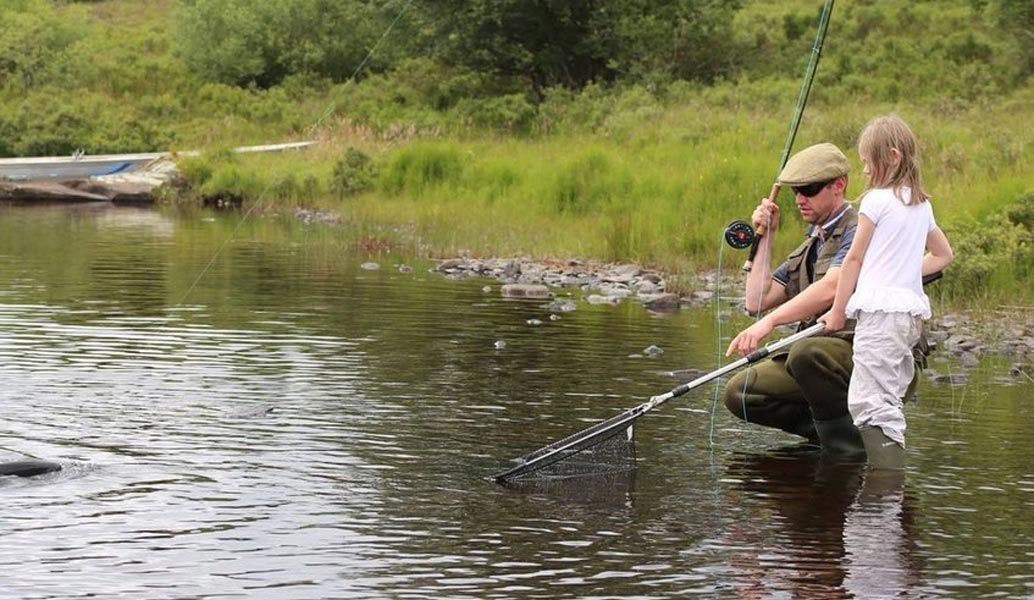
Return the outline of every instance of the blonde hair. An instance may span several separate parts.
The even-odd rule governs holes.
[[[930,196],[923,190],[916,138],[910,127],[900,117],[892,114],[873,118],[863,129],[858,144],[859,154],[868,163],[869,177],[864,193],[875,188],[893,188],[896,197],[904,203],[920,203],[928,200]],[[901,188],[910,188],[911,196],[907,202],[902,196]],[[894,151],[899,155],[896,161]]]

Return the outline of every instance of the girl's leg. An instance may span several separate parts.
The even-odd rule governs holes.
[[[907,313],[863,312],[858,315],[854,344],[854,368],[848,394],[850,409],[857,427],[875,427],[880,429],[883,435],[904,447],[905,423],[902,402],[914,375],[914,365],[911,349],[918,340],[920,329],[919,319]]]

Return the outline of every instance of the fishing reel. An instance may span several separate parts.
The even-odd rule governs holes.
[[[724,231],[724,238],[727,244],[732,247],[739,250],[745,249],[752,246],[757,239],[757,235],[753,227],[745,221],[741,220],[734,220],[727,225]]]

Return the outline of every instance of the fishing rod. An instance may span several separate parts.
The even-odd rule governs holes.
[[[816,36],[802,86],[800,90],[794,114],[781,157],[775,180],[767,200],[774,203],[778,196],[781,187],[778,181],[778,177],[787,162],[796,137],[817,68],[827,31],[834,0],[827,0],[822,11]],[[756,230],[747,222],[742,220],[734,220],[725,229],[724,236],[727,243],[734,248],[739,249],[752,248],[742,268],[745,271],[750,271],[761,239],[766,233],[766,224],[760,224]]]

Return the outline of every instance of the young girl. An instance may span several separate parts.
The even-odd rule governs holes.
[[[952,262],[953,256],[948,240],[935,223],[929,197],[923,189],[915,137],[908,125],[899,116],[879,116],[868,123],[861,133],[858,149],[869,182],[861,198],[858,226],[853,243],[843,263],[832,309],[820,319],[829,331],[840,330],[848,317],[857,319],[853,347],[854,366],[848,392],[849,409],[861,433],[871,467],[902,470],[904,463],[904,436],[906,428],[902,402],[914,374],[912,348],[919,340],[923,321],[931,316],[929,301],[922,288],[922,276],[940,271]]]

